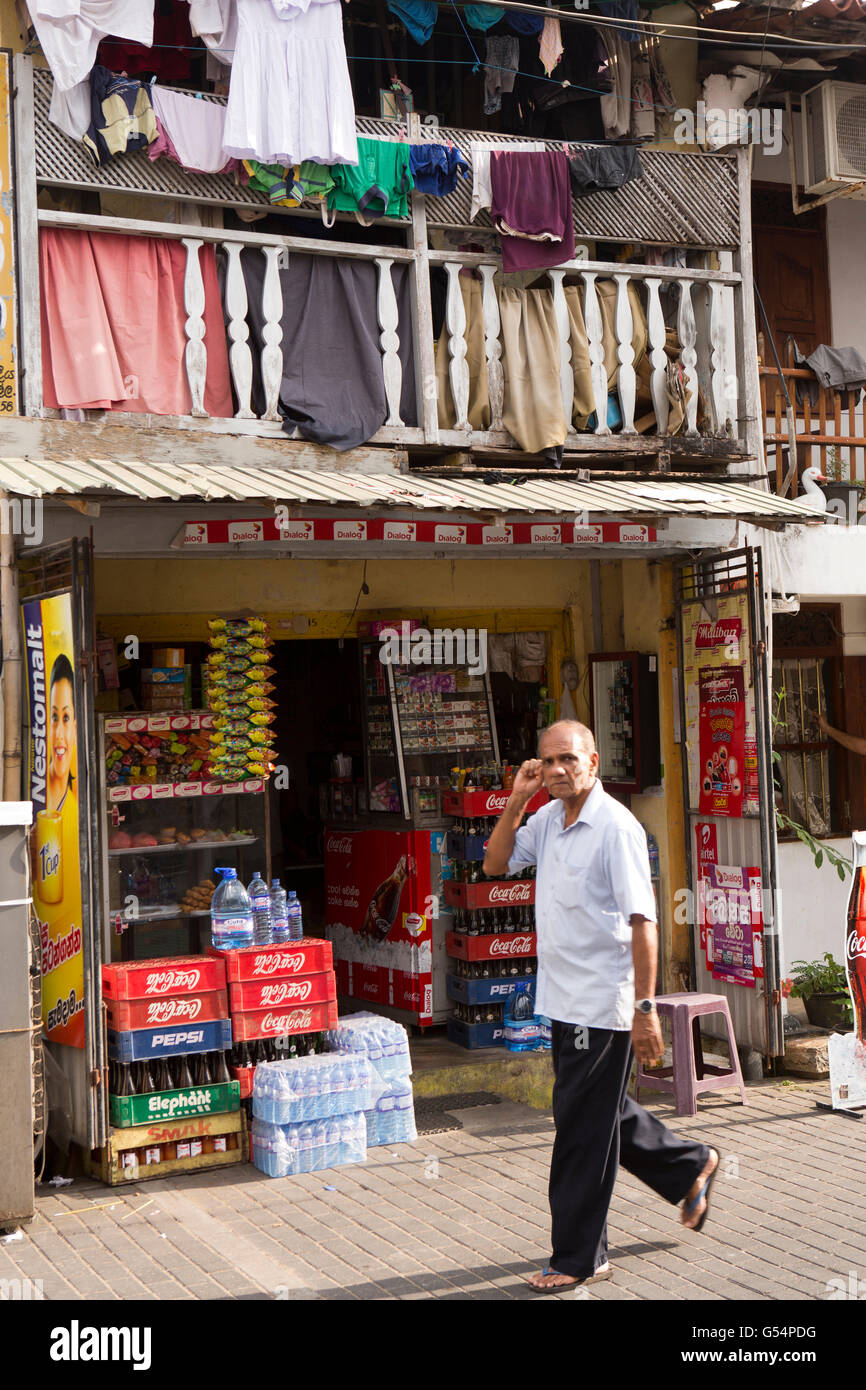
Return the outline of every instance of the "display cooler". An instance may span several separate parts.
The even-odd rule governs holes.
[[[451,877],[452,865],[444,843],[453,819],[443,804],[455,766],[493,767],[499,759],[488,674],[474,674],[465,664],[389,664],[383,661],[379,636],[360,642],[361,674],[367,773],[362,787],[345,778],[332,782],[325,842],[326,914],[328,933],[333,944],[339,994],[356,1003],[373,1003],[402,1022],[424,1026],[445,1021],[453,1008],[447,994],[445,937],[452,923],[452,903],[445,900],[444,883]]]
[[[232,785],[206,777],[207,734],[212,716],[201,711],[172,714],[135,714],[100,717],[102,796],[108,823],[101,877],[106,960],[116,957],[115,934],[120,935],[120,957],[125,961],[201,953],[210,946],[210,899],[216,885],[215,868],[233,865],[244,883],[258,870],[267,875],[270,859],[266,782],[256,777]]]

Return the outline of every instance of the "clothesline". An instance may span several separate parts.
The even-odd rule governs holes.
[[[593,95],[604,96],[609,94],[610,88],[599,89],[519,69],[486,62],[479,58],[482,68],[494,71],[504,72],[528,78],[535,82],[544,82],[563,88],[571,88]],[[476,63],[470,60],[415,58],[400,58],[399,63],[431,65],[440,67],[469,66],[475,70]],[[641,101],[633,97],[621,98],[632,104],[639,104],[643,110],[650,108],[669,113],[680,108],[660,103]],[[354,55],[352,61],[383,62],[380,57],[365,55]],[[605,145],[611,142],[582,140],[563,143],[577,143],[585,145],[596,144]],[[216,94],[208,93],[197,93],[185,88],[177,88],[189,95],[207,97]],[[161,45],[153,44],[153,48],[181,49],[182,45]]]

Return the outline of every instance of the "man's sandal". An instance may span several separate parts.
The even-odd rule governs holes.
[[[601,1268],[592,1275],[581,1278],[575,1278],[565,1275],[549,1266],[545,1267],[541,1272],[541,1277],[556,1275],[569,1281],[566,1283],[544,1287],[534,1284],[531,1280],[527,1281],[528,1285],[541,1295],[546,1295],[566,1292],[571,1289],[610,1279],[612,1275],[612,1268],[608,1265]]]
[[[693,1226],[685,1225],[685,1229],[700,1232],[706,1220],[710,1210],[710,1196],[713,1183],[720,1168],[722,1156],[718,1150],[714,1149],[718,1160],[715,1167],[705,1180],[700,1190],[691,1203],[683,1203],[683,1207],[687,1215],[691,1213],[696,1209],[702,1198],[706,1199],[706,1206],[697,1223]]]

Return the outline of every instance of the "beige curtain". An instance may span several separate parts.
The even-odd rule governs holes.
[[[559,376],[559,343],[551,291],[532,289],[520,290],[505,288],[499,294],[505,384],[503,422],[523,451],[534,453],[564,444],[567,431],[562,404]]]

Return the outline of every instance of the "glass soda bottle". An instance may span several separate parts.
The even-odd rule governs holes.
[[[846,966],[854,1013],[854,1029],[858,1043],[866,1045],[866,832],[856,831],[852,834],[853,846],[853,881],[848,906],[846,932]]]

